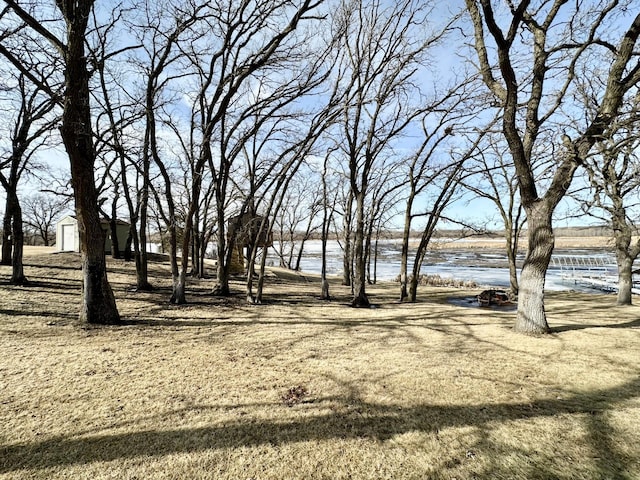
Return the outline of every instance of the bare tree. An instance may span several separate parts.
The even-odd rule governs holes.
[[[294,35],[300,23],[309,19],[322,1],[305,0],[296,5],[274,1],[211,5],[207,26],[210,35],[205,42],[194,42],[188,52],[188,57],[197,76],[197,89],[193,93],[193,110],[198,127],[197,144],[194,159],[190,204],[186,217],[182,251],[183,255],[178,285],[174,293],[174,302],[185,303],[184,282],[188,262],[187,253],[196,211],[200,201],[203,173],[208,167],[214,184],[217,239],[217,285],[213,293],[220,295],[229,295],[229,263],[233,250],[229,245],[227,235],[227,210],[231,175],[246,142],[256,134],[268,120],[300,94],[302,82],[306,81],[310,72],[300,72],[296,65],[304,57],[302,53],[303,39]],[[293,78],[283,74],[290,69],[293,73]],[[251,87],[257,87],[258,95],[253,94]],[[261,113],[260,120],[256,121],[257,112]]]
[[[151,196],[155,198],[157,210],[166,225],[173,287],[171,301],[175,301],[177,293],[180,289],[180,270],[178,261],[179,225],[179,198],[177,180],[172,168],[175,157],[163,147],[163,127],[173,130],[174,121],[170,111],[176,95],[173,91],[180,91],[183,83],[194,73],[187,68],[183,47],[203,36],[204,32],[198,31],[197,26],[206,16],[206,5],[193,2],[175,2],[168,0],[161,2],[145,1],[127,21],[130,30],[142,47],[131,55],[130,62],[137,71],[142,81],[140,94],[144,120],[139,162],[135,163],[141,182],[135,220],[139,219],[138,248],[135,254],[139,289],[146,290],[152,287],[148,281],[147,262],[147,229],[149,204]],[[163,187],[153,185],[152,165],[158,168]],[[188,243],[184,255],[188,256]]]
[[[42,193],[28,196],[23,201],[23,212],[25,224],[34,229],[37,234],[41,237],[45,246],[50,246],[55,239],[55,223],[60,217],[69,207],[69,198],[64,196],[59,196]]]
[[[5,81],[14,80],[13,88],[5,92],[12,98],[4,98],[11,103],[11,111],[6,112],[6,118],[12,119],[5,124],[12,129],[6,135],[11,141],[10,148],[0,156],[0,182],[6,193],[6,202],[3,226],[2,255],[1,264],[12,264],[12,274],[10,282],[14,284],[23,284],[27,281],[23,266],[23,246],[24,242],[22,206],[18,194],[18,188],[25,172],[36,171],[36,165],[33,158],[39,148],[46,144],[50,133],[56,120],[54,112],[56,104],[40,87],[32,85],[22,72],[12,75],[9,71]]]
[[[118,323],[120,319],[112,289],[107,279],[106,262],[104,250],[104,237],[99,218],[97,191],[94,179],[95,149],[94,151],[90,105],[89,75],[85,45],[87,38],[87,28],[94,0],[56,1],[57,10],[64,25],[65,38],[61,40],[54,32],[45,27],[51,19],[37,19],[14,0],[4,0],[13,13],[37,36],[49,43],[55,50],[64,63],[64,94],[60,96],[34,75],[21,60],[10,52],[0,51],[19,71],[63,105],[62,123],[60,131],[71,164],[71,178],[74,192],[82,261],[83,279],[83,299],[79,318],[81,322],[104,324]]]
[[[420,118],[420,136],[416,146],[406,158],[404,164],[405,179],[403,192],[406,197],[401,248],[400,283],[400,301],[409,299],[409,279],[412,283],[410,300],[415,302],[418,277],[422,261],[419,254],[415,257],[412,276],[408,276],[410,236],[416,220],[426,219],[418,248],[419,252],[425,252],[439,220],[439,215],[453,197],[457,186],[457,180],[461,178],[463,164],[448,152],[459,143],[465,144],[467,140],[460,141],[459,138],[465,138],[463,124],[478,122],[475,111],[478,107],[475,97],[468,81],[454,82],[453,86],[441,92],[436,87],[431,101],[425,101],[425,112]]]
[[[519,199],[517,177],[514,170],[507,147],[488,135],[488,142],[476,153],[475,164],[471,168],[471,176],[461,183],[478,198],[487,199],[495,205],[503,227],[509,272],[510,292],[513,297],[517,297],[519,289],[518,282],[517,267],[518,242],[526,220],[523,216],[522,206]]]
[[[421,176],[416,189],[427,194],[423,200],[424,206],[420,211],[413,211],[413,206],[408,204],[407,208],[409,222],[418,216],[427,219],[422,227],[420,237],[416,248],[411,274],[408,281],[409,287],[408,297],[411,302],[415,302],[417,298],[417,290],[421,270],[427,250],[441,220],[446,219],[445,212],[456,196],[462,182],[467,174],[464,167],[475,154],[479,143],[484,134],[484,130],[473,132],[473,136],[466,141],[464,150],[460,151],[456,148],[451,149],[448,156],[451,160],[442,162],[430,162],[429,167],[421,172]],[[405,246],[407,232],[411,231],[405,222]],[[451,132],[446,126],[444,133],[450,136]],[[421,148],[417,153],[422,155]],[[406,249],[403,245],[403,256]],[[409,194],[413,195],[414,191]]]
[[[321,209],[321,191],[315,188],[318,181],[313,171],[308,169],[305,174],[299,176],[297,181],[290,187],[283,198],[283,202],[279,213],[274,219],[274,230],[276,234],[274,249],[280,260],[280,266],[292,270],[300,270],[300,265],[302,258],[305,244],[320,227],[315,218]]]
[[[144,116],[144,112],[139,106],[142,99],[133,97],[127,75],[127,71],[121,66],[126,64],[124,54],[129,51],[138,49],[142,46],[138,42],[128,43],[132,39],[122,18],[131,15],[131,8],[125,9],[121,4],[111,10],[110,15],[103,25],[99,23],[97,13],[93,11],[93,20],[95,44],[89,46],[91,50],[90,62],[93,69],[92,76],[96,86],[92,91],[95,107],[96,154],[98,159],[103,161],[104,169],[99,190],[103,195],[107,179],[112,189],[111,208],[109,213],[102,210],[103,214],[109,221],[112,243],[112,258],[120,258],[123,249],[125,260],[131,260],[131,245],[133,245],[136,262],[136,279],[137,289],[142,290],[150,288],[147,278],[146,265],[146,257],[141,256],[138,225],[140,208],[140,191],[145,189],[132,188],[131,181],[136,186],[141,175],[137,171],[133,177],[130,172],[137,169],[139,151],[134,132],[138,122]],[[119,245],[117,232],[118,206],[121,196],[125,201],[130,219],[129,233],[125,245]]]
[[[495,103],[503,115],[502,131],[508,144],[518,178],[521,201],[527,216],[528,251],[521,274],[515,331],[534,334],[549,332],[544,305],[545,276],[554,246],[552,219],[555,208],[567,192],[577,168],[581,165],[594,144],[607,130],[617,115],[626,93],[640,81],[640,67],[635,49],[640,28],[640,15],[632,18],[629,28],[613,41],[609,32],[619,32],[615,23],[627,8],[616,0],[591,4],[592,10],[582,3],[572,3],[561,0],[547,1],[534,5],[527,0],[517,3],[507,2],[507,10],[497,14],[490,0],[464,0],[474,29],[474,46],[482,79],[495,98]],[[556,157],[556,166],[550,181],[544,185],[536,181],[532,157],[543,127],[552,128],[563,112],[578,108],[572,97],[576,68],[580,62],[597,61],[588,55],[602,53],[610,60],[604,89],[598,93],[598,109],[588,121],[563,136],[563,149]],[[518,53],[529,51],[528,64]],[[491,55],[490,49],[495,49],[495,55]],[[503,21],[507,28],[499,27]],[[546,185],[546,193],[540,192]]]
[[[334,149],[328,149],[323,160],[322,177],[322,220],[321,243],[321,299],[326,300],[330,300],[330,294],[329,283],[327,275],[327,243],[329,239],[330,229],[336,207],[336,197],[339,190],[330,184],[328,167],[329,165],[329,158]]]
[[[403,134],[420,112],[420,106],[411,100],[420,98],[420,92],[415,84],[416,74],[424,64],[427,47],[436,43],[443,36],[443,31],[432,35],[425,34],[431,6],[426,3],[406,0],[392,4],[380,1],[345,0],[339,4],[338,13],[345,27],[341,48],[343,52],[341,68],[344,74],[337,79],[345,93],[341,123],[339,130],[347,169],[350,194],[355,206],[353,233],[354,283],[352,305],[356,307],[369,307],[369,300],[366,291],[365,211],[370,192],[370,182],[372,173],[392,152],[393,145]],[[351,216],[345,211],[344,220]],[[346,207],[350,208],[351,202],[347,201]]]
[[[638,118],[640,99],[637,95],[624,107],[624,111],[613,125],[608,133],[596,143],[593,154],[587,157],[584,164],[587,174],[587,187],[573,195],[580,201],[583,214],[590,216],[610,225],[613,233],[613,239],[618,268],[618,284],[617,305],[632,305],[633,265],[640,253],[640,218],[637,213],[640,206],[638,195],[640,186],[640,158],[637,153],[640,146],[640,125]],[[590,95],[585,95],[587,109],[593,106],[589,104]]]

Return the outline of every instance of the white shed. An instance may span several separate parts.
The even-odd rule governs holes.
[[[68,215],[59,220],[56,226],[56,251],[71,251],[80,252],[79,237],[77,220],[73,215]],[[118,239],[119,250],[123,251],[129,230],[129,223],[117,219],[117,224],[116,228]],[[105,239],[105,253],[111,253],[112,244],[109,225],[109,221],[105,219],[101,220],[102,229],[106,232]]]
[[[76,218],[70,215],[67,215],[57,222],[56,227],[56,251],[72,251],[79,252],[79,240],[78,227]]]

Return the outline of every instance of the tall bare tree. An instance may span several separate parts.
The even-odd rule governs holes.
[[[480,74],[503,116],[502,131],[508,144],[518,178],[521,201],[527,216],[527,234],[528,250],[521,274],[515,331],[534,334],[549,332],[544,303],[544,289],[546,273],[554,246],[552,215],[560,200],[565,196],[575,173],[595,143],[608,129],[615,118],[628,91],[638,84],[640,76],[636,45],[640,29],[640,14],[630,19],[624,16],[627,5],[617,0],[593,2],[589,4],[568,2],[564,0],[506,2],[506,9],[498,10],[490,0],[464,0],[474,31],[474,47]],[[537,183],[533,155],[544,128],[552,129],[563,113],[579,107],[572,96],[576,67],[581,62],[591,61],[593,66],[602,66],[592,55],[604,55],[607,60],[605,88],[597,93],[598,109],[587,122],[562,135],[563,148],[556,157],[556,166],[551,179],[545,184]],[[624,20],[629,27],[620,33],[619,23]],[[592,70],[591,75],[599,75],[602,69]],[[611,32],[618,33],[617,39],[612,38]],[[557,130],[557,138],[561,138],[561,131]],[[525,59],[521,52],[528,52]]]
[[[439,220],[439,215],[453,197],[457,187],[457,180],[461,177],[463,164],[454,155],[450,155],[450,150],[459,144],[474,143],[464,135],[466,127],[462,128],[463,123],[476,124],[478,104],[470,82],[454,79],[450,88],[442,90],[436,87],[432,98],[424,100],[425,111],[420,118],[420,125],[414,134],[418,141],[403,163],[405,176],[404,187],[405,202],[400,267],[400,300],[416,301],[417,278],[422,262],[420,255],[416,255],[412,270],[417,269],[413,276],[408,276],[410,239],[416,221],[424,220],[418,254],[425,252]],[[411,280],[411,295],[409,295],[409,280]]]
[[[7,71],[6,83],[13,79],[11,87],[3,93],[2,97],[12,97],[2,99],[7,101],[6,105],[10,110],[5,113],[7,121],[5,125],[12,129],[6,135],[11,141],[9,150],[0,154],[0,182],[6,193],[6,202],[3,226],[2,255],[1,264],[12,264],[12,274],[10,282],[14,284],[24,284],[26,280],[22,261],[24,240],[23,225],[23,208],[18,193],[18,188],[25,172],[37,170],[34,157],[39,148],[46,144],[56,120],[55,110],[56,102],[39,87],[34,85],[19,71],[16,76]]]
[[[300,72],[295,65],[303,59],[302,46],[307,45],[304,38],[296,37],[295,33],[300,25],[311,18],[322,1],[279,2],[270,0],[211,5],[206,29],[209,33],[206,42],[194,42],[187,53],[197,77],[197,88],[193,93],[193,110],[197,116],[198,129],[196,140],[198,145],[194,159],[192,184],[182,246],[183,257],[174,302],[185,303],[184,283],[188,262],[187,254],[196,210],[199,204],[204,170],[209,168],[214,184],[217,239],[217,285],[213,292],[220,295],[229,295],[229,265],[233,249],[229,247],[227,235],[227,211],[232,173],[247,141],[274,115],[300,94],[302,82],[311,77],[313,72]],[[263,112],[256,123],[256,112]],[[293,72],[293,78],[285,73],[289,70]],[[251,90],[257,86],[258,96]]]
[[[68,208],[69,198],[65,196],[58,196],[51,194],[40,193],[27,196],[23,201],[23,212],[25,224],[32,228],[42,239],[45,246],[50,246],[55,238],[55,223]]]
[[[83,274],[83,299],[79,317],[81,322],[104,324],[118,323],[120,319],[112,289],[107,279],[106,262],[104,250],[104,235],[100,223],[97,194],[94,178],[95,153],[93,141],[90,105],[89,75],[85,45],[87,38],[87,28],[94,0],[56,0],[57,11],[64,25],[65,38],[61,39],[45,26],[51,19],[40,19],[35,17],[15,0],[3,0],[13,13],[37,36],[49,43],[57,52],[64,65],[64,92],[62,96],[51,90],[34,75],[21,60],[10,52],[0,51],[20,71],[63,104],[62,124],[60,130],[65,147],[69,156],[79,232]]]
[[[638,195],[640,188],[640,157],[638,153],[640,146],[640,119],[639,114],[640,98],[637,94],[633,99],[624,106],[624,111],[612,126],[610,131],[597,142],[591,155],[585,159],[584,165],[587,172],[586,186],[573,195],[580,202],[582,213],[611,226],[618,269],[618,284],[617,305],[632,305],[633,266],[640,253],[640,204]],[[590,109],[591,95],[584,95],[585,105]],[[585,93],[592,89],[590,81],[586,88]]]
[[[321,192],[314,188],[318,180],[314,171],[310,170],[287,190],[279,213],[274,219],[274,231],[276,235],[274,249],[280,260],[280,266],[288,269],[299,270],[304,250],[305,244],[320,227],[316,218],[321,209]]]
[[[427,34],[427,24],[431,7],[428,3],[406,0],[391,4],[381,1],[344,0],[336,11],[345,27],[341,47],[343,53],[341,68],[344,73],[338,80],[345,93],[341,123],[339,131],[345,161],[348,165],[347,171],[350,193],[355,205],[353,232],[354,283],[352,306],[367,307],[369,303],[366,288],[365,218],[372,172],[384,162],[385,157],[393,155],[393,146],[402,136],[420,112],[419,100],[420,94],[415,82],[417,73],[424,65],[427,48],[440,40],[443,33]]]

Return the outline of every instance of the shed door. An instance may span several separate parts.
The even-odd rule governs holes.
[[[74,231],[74,225],[62,225],[62,251],[75,251],[74,238],[75,238]]]

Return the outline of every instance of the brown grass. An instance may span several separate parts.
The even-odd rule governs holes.
[[[85,329],[74,325],[79,303],[80,273],[76,254],[41,254],[26,258],[26,274],[33,283],[26,287],[7,286],[10,267],[0,267],[0,478],[147,479],[551,479],[640,479],[640,384],[638,358],[640,347],[640,307],[616,308],[614,296],[555,293],[548,295],[547,308],[554,334],[544,337],[521,336],[510,329],[514,313],[456,306],[447,301],[479,293],[445,288],[422,288],[420,304],[395,304],[397,285],[390,283],[370,288],[377,309],[358,310],[347,307],[349,291],[333,283],[334,302],[318,301],[319,284],[312,279],[275,270],[268,282],[265,306],[247,306],[239,296],[224,300],[209,296],[212,280],[191,280],[188,306],[168,305],[169,271],[163,262],[150,265],[157,291],[142,294],[131,291],[132,265],[110,260],[110,276],[126,326]]]

